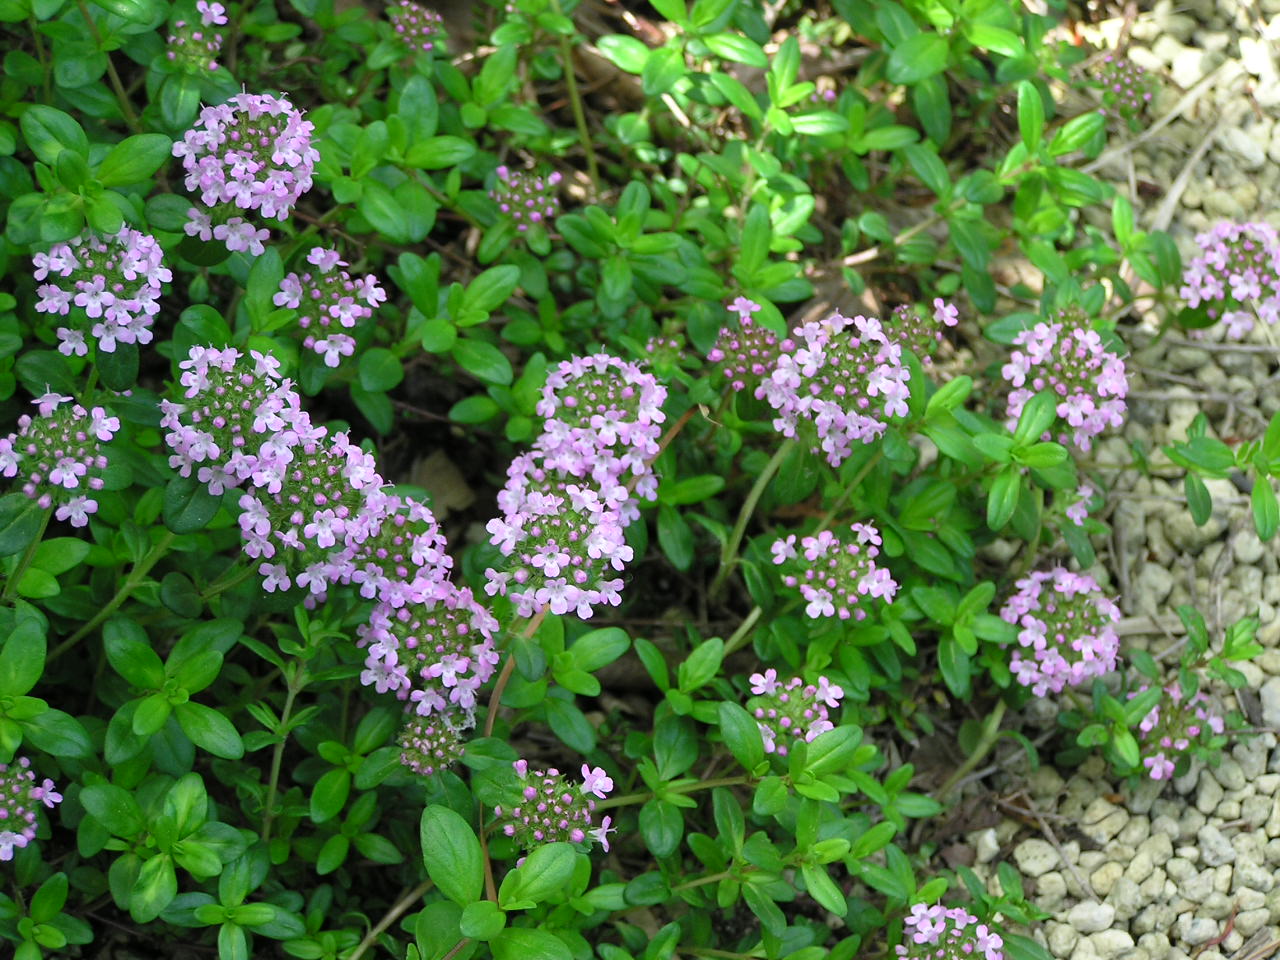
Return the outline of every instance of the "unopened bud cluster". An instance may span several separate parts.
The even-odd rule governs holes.
[[[397,746],[401,749],[400,759],[402,764],[418,776],[427,777],[446,769],[461,759],[464,751],[462,736],[465,730],[455,726],[455,719],[449,716],[429,718],[411,716],[406,721],[397,738]]]
[[[52,392],[34,400],[38,416],[22,415],[18,421],[18,430],[0,441],[0,473],[9,478],[22,476],[22,492],[45,509],[56,505],[55,518],[77,527],[87,526],[89,516],[99,509],[94,493],[103,487],[102,473],[109,464],[101,446],[111,440],[121,423],[99,406],[88,411],[70,398]]]
[[[1192,748],[1225,731],[1225,723],[1222,717],[1213,711],[1208,697],[1201,691],[1186,697],[1179,683],[1175,682],[1164,688],[1164,696],[1139,723],[1139,738],[1143,757],[1142,764],[1151,779],[1159,781],[1171,779],[1181,758],[1188,755]],[[1145,685],[1129,695],[1131,699],[1148,689]]]
[[[1039,322],[1031,329],[1020,332],[1014,341],[1015,348],[1001,374],[1014,388],[1009,395],[1006,411],[1007,426],[1014,429],[1027,401],[1042,390],[1049,390],[1058,398],[1056,413],[1070,429],[1057,434],[1047,433],[1043,439],[1073,445],[1081,451],[1090,451],[1093,438],[1109,427],[1120,427],[1124,422],[1128,385],[1124,361],[1105,346],[1099,333],[1090,327],[1088,317],[1078,306],[1061,309],[1053,320]]]
[[[164,264],[162,250],[153,237],[125,226],[115,234],[104,236],[90,231],[33,256],[34,278],[40,283],[36,311],[70,318],[71,324],[57,328],[60,352],[66,355],[86,356],[90,336],[98,352],[114,353],[117,344],[146,344],[151,342],[153,317],[159,310],[160,284],[172,281],[172,274]]]
[[[513,170],[502,164],[495,170],[498,181],[490,192],[490,197],[498,206],[500,212],[511,220],[518,231],[524,232],[533,226],[546,223],[554,219],[560,208],[555,189],[562,179],[559,171],[544,175],[528,171]]]
[[[1102,89],[1103,113],[1116,116],[1132,125],[1140,119],[1153,97],[1155,86],[1154,78],[1140,66],[1126,57],[1109,52],[1099,60],[1094,70],[1094,76]]]
[[[737,392],[750,390],[758,399],[763,397],[762,380],[773,372],[782,351],[791,349],[795,345],[789,340],[780,341],[773,332],[755,323],[752,315],[762,309],[758,304],[740,295],[728,309],[737,316],[737,323],[721,328],[714,347],[708,355],[708,360],[714,365],[719,378]]]
[[[217,59],[224,37],[211,28],[226,25],[228,21],[222,4],[217,2],[210,3],[205,0],[198,0],[197,9],[201,23],[193,23],[181,18],[173,22],[173,30],[167,41],[166,58],[181,70],[188,73],[197,74],[219,70]]]
[[[398,0],[386,7],[387,15],[397,36],[415,52],[428,52],[434,48],[442,28],[442,19],[439,14],[410,0]]]
[[[889,337],[905,349],[911,350],[926,365],[931,365],[933,356],[944,340],[943,329],[958,325],[959,309],[940,298],[935,298],[933,302],[933,313],[927,317],[921,312],[904,305],[896,307],[885,324]]]

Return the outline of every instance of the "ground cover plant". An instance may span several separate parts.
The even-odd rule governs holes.
[[[1127,647],[1092,541],[1106,489],[1089,455],[1127,416],[1126,334],[1139,323],[1242,337],[1280,318],[1280,238],[1268,224],[1222,224],[1186,265],[1168,234],[1140,229],[1131,201],[1081,167],[1139,130],[1157,80],[1114,52],[1078,47],[1058,8],[1037,15],[1008,0],[585,3],[533,0],[434,11],[405,0],[377,9],[313,0],[255,4],[142,0],[2,0],[0,390],[5,418],[0,505],[0,935],[21,958],[125,955],[523,960],[1047,956],[1016,869],[1003,862],[993,885],[945,863],[932,830],[1001,744],[1004,765],[1072,767],[1095,750],[1129,783],[1166,780],[1216,756],[1240,722],[1222,697],[1259,649],[1250,618],[1214,637],[1195,608],[1180,609],[1187,640],[1175,664]],[[1186,472],[1188,510],[1203,524],[1214,510],[1205,479],[1246,473],[1259,537],[1279,529],[1280,419],[1233,446],[1196,426],[1165,453]],[[1034,743],[1010,718],[1046,696],[1061,702],[1060,727]],[[945,743],[943,767],[907,761],[924,742]],[[1008,257],[1028,265],[1024,279],[1002,280]]]

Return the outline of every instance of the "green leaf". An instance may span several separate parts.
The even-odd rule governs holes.
[[[967,39],[976,46],[1007,57],[1014,58],[1024,56],[1027,51],[1020,38],[1010,30],[984,23],[965,23],[964,32]]]
[[[182,730],[193,743],[217,757],[233,760],[242,757],[244,753],[243,742],[233,723],[220,712],[204,705],[189,701],[176,706],[175,712]]]
[[[174,477],[166,486],[164,491],[162,515],[165,524],[173,533],[180,534],[194,533],[204,529],[217,513],[221,505],[221,497],[213,496],[201,482],[193,475],[188,477]]]
[[[506,875],[499,890],[499,905],[503,910],[518,909],[529,909],[562,893],[569,883],[574,871],[577,856],[572,845],[566,842],[547,843],[536,848],[528,855],[523,864]]]
[[[624,35],[606,35],[599,38],[596,42],[597,47],[605,57],[621,69],[632,74],[640,74],[643,70],[649,54],[649,48],[637,38]]]
[[[28,615],[20,619],[5,640],[0,652],[0,697],[16,697],[25,695],[40,679],[44,669],[47,646],[44,630],[40,621]]]
[[[1044,105],[1038,89],[1032,81],[1024,80],[1019,84],[1017,105],[1019,128],[1022,140],[1030,156],[1035,156],[1039,149],[1044,131],[1045,120]]]
[[[1212,514],[1213,506],[1211,494],[1203,480],[1196,474],[1188,472],[1184,478],[1184,487],[1190,512],[1194,523],[1198,526],[1203,526],[1209,519]]]
[[[483,886],[483,863],[479,842],[471,825],[458,814],[447,807],[432,804],[423,812],[420,823],[420,839],[425,866],[430,878],[444,895],[462,907],[480,899]],[[527,956],[515,960],[530,960]]]
[[[734,757],[745,770],[752,771],[764,759],[763,743],[758,724],[752,716],[739,704],[725,701],[718,705],[718,718],[722,739]]]
[[[38,160],[53,166],[64,149],[72,151],[85,160],[89,155],[88,138],[79,124],[68,113],[43,105],[36,105],[26,108],[20,119],[20,125],[24,140]]]
[[[349,797],[352,777],[346,768],[334,768],[327,771],[317,782],[312,790],[310,801],[310,816],[313,822],[319,824],[333,819],[340,814]]]
[[[17,491],[0,497],[0,557],[9,556],[25,550],[39,533],[45,512],[36,501]]]
[[[1097,111],[1092,111],[1073,118],[1056,132],[1048,147],[1049,156],[1058,157],[1082,149],[1102,131],[1106,122],[1106,117]]]
[[[164,668],[160,658],[153,649],[145,632],[134,620],[115,616],[103,626],[103,643],[108,660],[117,673],[139,690],[159,690],[165,683]]]
[[[486,342],[469,338],[458,340],[453,347],[451,354],[454,360],[466,371],[484,382],[504,386],[510,385],[513,379],[513,372],[510,362],[498,348]]]
[[[1057,397],[1050,391],[1045,390],[1039,392],[1026,402],[1020,414],[1013,437],[1016,444],[1027,444],[1040,440],[1055,420],[1056,416]]]
[[[75,759],[86,759],[93,753],[91,743],[83,724],[62,710],[48,709],[30,719],[18,722],[25,739],[44,752],[58,756]]]
[[[918,33],[895,46],[888,60],[886,75],[891,82],[904,85],[913,84],[940,73],[946,68],[949,51],[947,41],[936,33]]]
[[[459,924],[459,930],[463,936],[480,941],[490,941],[497,937],[506,925],[506,914],[495,904],[487,900],[482,900],[468,905],[463,911]]]
[[[412,168],[434,170],[457,166],[474,156],[476,148],[473,142],[456,136],[434,136],[414,143],[405,154],[404,164]]]
[[[477,424],[486,422],[492,419],[502,411],[496,402],[488,396],[480,395],[475,395],[461,400],[450,409],[448,416],[453,421],[466,424]]]
[[[107,784],[93,784],[85,787],[79,794],[79,801],[86,811],[103,827],[116,836],[130,839],[144,830],[144,820],[141,808],[131,793],[118,786]]]
[[[659,504],[657,520],[657,531],[658,541],[668,559],[677,570],[686,571],[692,566],[694,555],[694,544],[693,531],[678,511],[667,503]]]
[[[684,825],[683,816],[679,808],[666,801],[654,799],[647,802],[641,809],[639,816],[639,824],[642,836],[651,853],[655,856],[661,858],[671,855],[678,848],[683,835]]]
[[[702,642],[679,667],[677,672],[678,688],[685,693],[692,693],[711,681],[719,671],[724,655],[724,642],[719,638],[713,637]]]
[[[588,632],[577,639],[567,651],[577,668],[591,673],[618,659],[630,649],[631,641],[625,630],[617,627],[607,627]]]
[[[399,358],[391,351],[385,348],[376,347],[365,350],[361,355],[358,366],[360,384],[367,392],[385,392],[397,386],[404,378],[403,366]]]
[[[514,265],[507,264],[491,268],[483,272],[469,283],[463,295],[462,306],[464,310],[477,310],[492,312],[504,304],[515,290],[520,280],[520,268]]]
[[[819,904],[832,913],[841,917],[845,916],[848,910],[848,903],[824,867],[807,862],[803,862],[800,867],[807,891]]]
[[[939,157],[935,149],[918,144],[909,144],[902,149],[916,174],[939,198],[946,198],[951,193],[951,180],[945,165]]]
[[[573,954],[561,939],[552,933],[541,929],[507,927],[489,944],[495,960],[573,960]]]
[[[167,853],[152,857],[143,863],[129,900],[130,916],[138,923],[147,923],[157,918],[172,901],[177,893],[177,880],[172,859]]]
[[[1010,465],[1003,468],[993,482],[988,496],[987,513],[987,524],[992,531],[1000,531],[1012,517],[1021,492],[1021,477],[1019,468],[1014,465]]]
[[[957,697],[967,697],[970,689],[970,659],[952,635],[941,638],[938,649],[938,665],[948,689]]]
[[[1264,541],[1272,539],[1280,526],[1280,508],[1269,477],[1255,473],[1253,490],[1251,496],[1251,503],[1255,526],[1259,537]]]
[[[98,166],[95,176],[105,187],[125,186],[141,182],[151,177],[170,156],[172,151],[172,141],[165,135],[152,133],[131,136],[117,144],[106,156]]]
[[[768,68],[768,59],[760,45],[745,36],[735,33],[728,32],[701,37],[702,42],[718,57],[762,69]]]
[[[670,91],[678,81],[689,73],[681,47],[672,47],[668,46],[650,52],[642,73],[642,90],[646,96],[657,97]]]

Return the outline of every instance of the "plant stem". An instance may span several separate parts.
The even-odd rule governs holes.
[[[360,960],[381,935],[397,920],[428,892],[432,886],[432,881],[426,880],[405,892],[360,942],[346,960]]]
[[[50,70],[45,48],[39,26],[34,14],[28,16],[28,23],[32,32],[34,44],[42,71],[42,81],[43,101],[47,104],[52,104],[52,93],[50,81]]]
[[[762,607],[756,605],[726,642],[724,648],[724,656],[727,656],[745,644],[748,635],[762,614]]]
[[[287,727],[297,695],[305,686],[306,671],[302,665],[295,665],[295,669],[290,676],[279,726],[281,733],[280,738],[274,747],[269,777],[267,794],[264,803],[261,836],[265,847],[269,842],[275,813],[274,808],[281,770],[284,747],[288,737]]]
[[[159,560],[165,555],[176,536],[172,531],[166,530],[162,537],[136,565],[108,604],[69,638],[53,650],[46,661],[52,662],[75,645],[115,612],[129,597]]]
[[[736,786],[746,784],[749,779],[745,776],[737,776],[701,781],[668,787],[664,792],[668,794],[686,794],[724,786]],[[657,796],[650,791],[613,797],[597,802],[595,806],[597,810],[643,803]]]
[[[984,724],[982,736],[971,755],[957,768],[940,789],[937,796],[940,801],[944,801],[949,793],[981,762],[990,751],[998,739],[1000,723],[1006,711],[1006,702],[1000,699]]]
[[[8,602],[16,592],[19,583],[33,559],[47,529],[52,513],[52,509],[46,509],[38,531],[32,541],[27,547],[0,595],[0,603]],[[20,516],[24,516],[26,512],[32,509],[39,509],[37,501],[32,501]]]
[[[567,91],[575,121],[588,166],[588,176],[591,182],[593,195],[599,195],[599,176],[597,160],[586,119],[581,96],[577,83],[571,45],[568,37],[561,33],[559,40]],[[558,16],[563,16],[559,0],[552,0],[552,9]]]
[[[104,50],[101,34],[84,0],[77,0],[77,4],[85,21],[88,26],[97,46],[106,59],[107,70],[112,87],[126,123],[134,133],[141,133],[141,127],[109,52]]]
[[[737,521],[722,551],[720,567],[708,591],[709,599],[714,600],[719,594],[732,570],[747,526],[762,495],[784,460],[796,446],[797,441],[789,439],[780,445],[778,449],[757,478],[741,508]]]
[[[848,484],[846,484],[841,494],[821,522],[815,533],[826,530],[833,520],[836,514],[848,498],[883,457],[883,448],[879,447],[867,460]]]

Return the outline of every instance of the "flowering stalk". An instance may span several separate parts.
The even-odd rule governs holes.
[[[581,96],[577,83],[571,45],[568,36],[562,33],[558,37],[566,84],[566,88],[575,122],[586,158],[589,176],[593,193],[598,193],[599,185],[599,170],[592,139],[586,120]],[[558,0],[551,0],[552,11],[558,16],[564,16]]]
[[[719,570],[708,591],[709,599],[714,601],[719,595],[736,561],[746,527],[763,493],[783,462],[796,446],[798,442],[793,438],[783,442],[757,478],[744,502],[734,527],[722,550]]]

